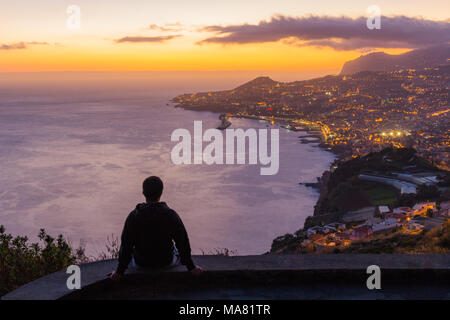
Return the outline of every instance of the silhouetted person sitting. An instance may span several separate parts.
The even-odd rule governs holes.
[[[159,177],[151,176],[143,181],[143,193],[146,199],[146,203],[141,203],[127,216],[121,237],[121,244],[119,254],[119,262],[116,271],[108,274],[113,280],[118,280],[124,273],[130,263],[134,266],[155,269],[161,269],[174,266],[180,263],[186,266],[189,271],[196,275],[201,273],[202,269],[194,264],[191,257],[191,250],[188,236],[184,226],[180,218],[176,212],[168,207],[166,203],[159,201],[163,191],[163,183]]]

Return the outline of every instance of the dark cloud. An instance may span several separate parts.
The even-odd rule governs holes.
[[[342,17],[316,16],[297,17],[275,16],[268,21],[262,21],[255,25],[247,24],[223,26],[216,25],[203,27],[202,31],[217,33],[215,36],[204,39],[199,44],[213,43],[228,44],[239,44],[273,42],[281,40],[293,45],[304,46],[330,47],[338,50],[363,50],[369,48],[417,48],[450,42],[450,21],[436,21],[402,16],[388,17],[381,16],[381,29],[369,30],[366,25],[367,17],[356,18]]]
[[[15,50],[26,49],[31,45],[49,45],[49,43],[45,42],[38,42],[35,41],[31,42],[21,42],[9,44],[0,44],[0,50]]]
[[[139,43],[158,42],[162,42],[176,38],[181,37],[181,35],[171,35],[167,36],[156,36],[152,37],[132,36],[128,36],[118,39],[115,40],[115,42],[120,43],[126,42]]]

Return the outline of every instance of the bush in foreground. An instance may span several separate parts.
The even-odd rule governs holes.
[[[56,239],[47,234],[45,230],[41,229],[38,236],[40,242],[36,243],[29,243],[27,237],[20,236],[14,237],[10,234],[6,234],[4,226],[0,226],[0,296],[22,285],[48,274],[61,270],[72,264],[85,261],[87,259],[84,253],[84,248],[80,247],[74,251],[61,234]]]

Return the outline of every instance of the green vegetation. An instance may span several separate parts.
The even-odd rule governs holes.
[[[62,269],[72,264],[76,263],[78,259],[84,257],[84,249],[80,248],[74,251],[61,234],[56,239],[47,234],[44,229],[41,229],[38,236],[40,243],[29,243],[27,237],[18,236],[14,237],[10,234],[5,233],[5,228],[0,225],[0,296],[24,284],[48,274]]]
[[[283,236],[278,237],[274,239],[271,246],[270,253],[303,253],[300,245],[302,241],[306,239],[306,234],[303,230],[299,230],[295,236],[292,234],[287,234]]]
[[[308,242],[301,243],[307,238],[303,231],[315,226],[322,226],[334,222],[345,222],[344,217],[346,213],[368,207],[386,205],[391,208],[402,207],[412,207],[419,202],[429,201],[436,202],[439,210],[439,203],[450,199],[450,189],[442,190],[445,185],[450,181],[449,172],[436,168],[426,160],[416,155],[416,151],[411,148],[396,149],[392,148],[387,148],[379,152],[370,153],[365,156],[336,162],[333,167],[335,171],[325,171],[320,180],[320,187],[321,195],[315,207],[314,215],[306,218],[303,228],[296,232],[297,236],[289,234],[274,239],[270,253],[304,253],[315,252],[310,250]],[[386,237],[379,234],[370,238],[366,241],[353,241],[349,247],[340,247],[335,249],[336,252],[361,253],[374,253],[427,252],[432,253],[449,252],[449,228],[448,223],[440,230],[425,231],[418,234],[412,234],[402,231],[395,232]],[[376,182],[359,179],[359,174],[368,173],[391,177],[397,177],[392,173],[423,173],[435,173],[439,180],[439,188],[435,186],[419,185],[417,189],[417,194],[402,194],[392,186]],[[327,250],[320,247],[321,253],[331,253],[333,249]],[[352,221],[357,225],[365,221]],[[433,214],[431,210],[427,214],[430,218]],[[347,228],[351,227],[351,222],[347,224]]]
[[[440,235],[439,241],[439,245],[445,248],[450,249],[450,219],[447,219],[443,225],[442,227],[442,231]]]
[[[436,185],[429,186],[425,185],[419,185],[417,189],[417,194],[416,198],[421,201],[428,200],[439,200],[440,196],[440,192]]]
[[[373,172],[377,172],[383,174],[389,174],[392,172],[403,172],[405,166],[415,166],[416,170],[421,171],[438,171],[438,169],[430,164],[427,160],[416,156],[416,150],[409,148],[396,149],[389,147],[381,151],[367,154],[366,156],[356,158],[346,161],[341,162],[331,176],[328,185],[331,190],[340,183],[352,177],[368,171]]]
[[[321,213],[344,212],[357,209],[362,207],[373,206],[373,204],[371,201],[362,191],[361,184],[363,183],[355,176],[353,176],[339,183],[327,193],[325,199],[319,200],[319,202]]]
[[[417,202],[416,195],[412,194],[402,194],[402,196],[401,194],[395,203],[394,202],[394,207],[413,207],[416,202]]]
[[[361,185],[362,191],[365,195],[367,197],[376,205],[380,206],[381,205],[390,205],[394,204],[397,200],[397,196],[398,192],[395,188],[390,186],[377,183],[362,183]]]
[[[378,235],[361,241],[354,241],[347,247],[341,247],[331,248],[321,251],[322,254],[339,253],[354,254],[358,253],[368,254],[366,253],[379,254],[422,254],[426,253],[445,254],[450,253],[450,220],[447,219],[442,226],[431,230],[427,230],[414,234],[409,234],[401,230]],[[275,254],[285,254],[290,253],[305,254],[314,252],[313,248],[305,247],[301,247],[301,242],[307,238],[306,234],[303,230],[299,230],[296,235],[288,234],[277,238],[273,241],[270,253]]]
[[[337,163],[337,168],[323,179],[324,183],[324,191],[315,208],[314,216],[337,211],[342,212],[349,211],[367,206],[380,205],[411,205],[419,201],[435,199],[442,199],[436,186],[419,186],[417,195],[403,195],[399,196],[398,192],[395,188],[385,184],[363,181],[358,178],[358,175],[367,172],[390,176],[392,172],[409,172],[403,168],[414,168],[415,172],[440,172],[444,178],[446,173],[433,166],[426,160],[416,155],[416,151],[411,148],[404,148],[398,149],[390,148],[386,148],[381,151],[367,154],[366,156],[354,158],[347,161],[341,161]]]
[[[6,234],[4,226],[0,226],[0,296],[15,289],[20,286],[51,273],[64,269],[70,265],[114,258],[118,257],[119,243],[118,238],[113,235],[107,238],[106,251],[102,252],[97,258],[87,257],[85,254],[85,249],[82,245],[75,249],[60,235],[56,238],[54,238],[41,229],[38,235],[39,242],[35,243],[29,243],[28,238],[21,236],[14,237],[10,234]]]
[[[354,242],[346,248],[336,250],[335,253],[359,253],[392,254],[396,253],[401,254],[411,254],[434,253],[441,254],[450,253],[450,220],[447,219],[444,223],[442,227],[427,231],[424,231],[418,234],[406,234],[399,231],[389,235],[375,239]]]

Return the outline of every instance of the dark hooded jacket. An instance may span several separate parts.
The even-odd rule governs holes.
[[[165,202],[159,202],[157,203],[144,203],[138,204],[134,210],[129,214],[125,222],[121,238],[121,245],[119,253],[119,262],[117,270],[118,274],[123,274],[131,260],[134,257],[136,264],[143,267],[155,268],[159,268],[167,266],[173,261],[174,249],[174,241],[179,253],[181,263],[191,270],[195,267],[191,257],[191,250],[188,236],[184,226],[180,218],[176,212],[168,207]]]

